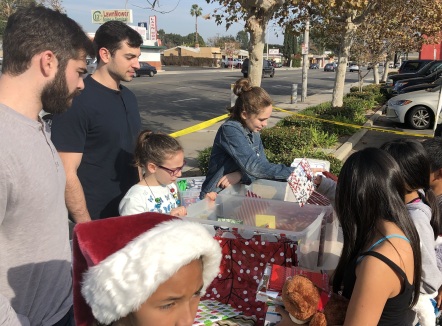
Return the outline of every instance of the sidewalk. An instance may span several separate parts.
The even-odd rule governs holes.
[[[224,121],[221,121],[205,129],[186,135],[177,138],[182,145],[184,149],[187,164],[183,170],[183,177],[196,176],[202,173],[199,171],[197,158],[199,151],[211,146],[212,146],[217,130]],[[329,90],[309,97],[308,96],[305,102],[300,102],[300,97],[298,97],[298,103],[292,104],[285,102],[277,102],[278,98],[274,99],[274,106],[290,111],[295,112],[302,110],[308,107],[317,105],[332,100],[332,89]],[[289,114],[274,110],[268,122],[268,127],[272,127],[280,120],[289,115]],[[348,93],[351,87],[357,85],[357,83],[345,85],[344,93]],[[344,154],[350,151],[353,147],[347,145],[348,149],[346,149]]]

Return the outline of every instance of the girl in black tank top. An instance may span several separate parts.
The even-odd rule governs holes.
[[[368,148],[351,155],[345,163],[339,175],[336,192],[336,212],[343,231],[344,240],[342,253],[333,278],[333,289],[336,293],[341,291],[350,301],[345,325],[365,324],[370,325],[407,325],[406,317],[408,309],[418,301],[421,273],[421,256],[417,232],[408,214],[404,201],[406,190],[405,183],[398,165],[394,159],[382,149]],[[410,274],[413,269],[413,278],[408,280],[406,271]],[[398,254],[401,262],[401,268],[391,260],[398,262]],[[366,256],[374,257],[365,262]],[[359,265],[361,273],[355,273]],[[391,298],[391,293],[399,293]],[[385,245],[377,248],[383,241]],[[399,290],[397,279],[401,282]],[[373,293],[383,294],[378,297]],[[393,250],[388,246],[394,246]]]

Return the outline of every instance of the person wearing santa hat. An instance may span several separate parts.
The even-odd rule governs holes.
[[[74,306],[76,326],[97,325],[122,325],[153,326],[192,325],[196,314],[200,298],[219,272],[219,267],[221,260],[221,249],[219,244],[201,224],[187,221],[168,215],[157,213],[145,213],[93,221],[77,225],[74,230],[73,246]]]

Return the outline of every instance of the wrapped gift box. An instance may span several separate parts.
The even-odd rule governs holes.
[[[216,322],[234,317],[242,314],[242,312],[234,308],[227,304],[224,304],[214,300],[204,300],[199,303],[197,314],[193,325],[199,325],[203,326],[208,325],[216,325]]]

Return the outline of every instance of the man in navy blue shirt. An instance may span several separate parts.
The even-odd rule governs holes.
[[[77,223],[114,216],[118,216],[118,203],[130,187],[139,181],[138,171],[133,164],[133,154],[136,140],[141,127],[141,121],[135,96],[131,91],[121,85],[121,81],[131,81],[139,66],[140,47],[142,39],[139,33],[122,22],[112,21],[104,24],[96,31],[94,42],[97,52],[97,68],[94,74],[85,78],[85,89],[73,102],[72,108],[67,112],[53,117],[52,126],[52,140],[63,162],[66,173],[66,204],[72,220]]]

